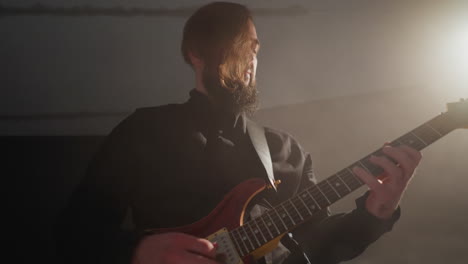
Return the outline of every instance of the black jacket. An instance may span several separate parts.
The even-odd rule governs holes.
[[[58,248],[68,263],[129,263],[134,248],[143,230],[149,228],[174,227],[192,223],[208,214],[229,190],[246,179],[257,177],[268,178],[246,130],[247,119],[244,115],[233,116],[215,111],[203,95],[192,90],[190,100],[186,103],[139,109],[114,128],[89,166],[87,174],[72,196],[69,203],[58,220],[56,231]],[[382,221],[369,214],[364,207],[365,195],[356,201],[357,208],[351,212],[329,216],[330,212],[326,210],[315,220],[301,226],[293,232],[292,237],[286,235],[282,242],[293,251],[286,263],[298,263],[305,261],[294,241],[297,241],[312,263],[335,263],[353,258],[361,253],[371,243],[390,230],[399,216],[399,209],[390,220]],[[290,197],[306,186],[316,182],[313,172],[311,156],[289,134],[269,128],[264,129],[271,155],[275,178],[281,180],[277,192],[266,194],[265,198],[274,204]]]

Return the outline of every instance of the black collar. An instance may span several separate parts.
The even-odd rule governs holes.
[[[207,96],[198,91],[194,89],[190,91],[190,98],[187,103],[191,111],[193,111],[194,117],[196,122],[200,123],[201,127],[212,128],[218,130],[227,131],[246,133],[247,119],[244,114],[237,114],[237,115],[215,108],[209,100]]]

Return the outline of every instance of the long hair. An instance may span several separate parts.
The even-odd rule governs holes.
[[[249,22],[253,21],[251,13],[248,8],[243,5],[235,3],[219,2],[214,2],[198,9],[187,21],[184,28],[181,49],[184,60],[190,65],[189,51],[203,60],[207,68],[212,70],[218,74],[219,84],[229,90],[235,90],[238,82],[244,78],[248,65],[251,60],[252,44],[248,36]]]

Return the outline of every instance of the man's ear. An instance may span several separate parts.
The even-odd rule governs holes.
[[[192,65],[196,68],[203,68],[204,64],[203,60],[201,59],[199,55],[191,51],[189,51],[188,54]]]

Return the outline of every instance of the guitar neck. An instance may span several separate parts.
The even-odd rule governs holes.
[[[376,177],[382,174],[383,170],[369,161],[370,155],[383,156],[382,149],[379,149],[366,156],[315,185],[309,186],[291,198],[286,200],[272,209],[258,217],[231,231],[231,236],[235,243],[240,254],[245,256],[285,233],[295,228],[310,219],[319,212],[365,184],[352,172],[352,168],[357,166],[363,168]],[[441,114],[389,143],[392,146],[407,145],[417,150],[421,150],[428,146],[460,126],[454,122],[448,114]]]

